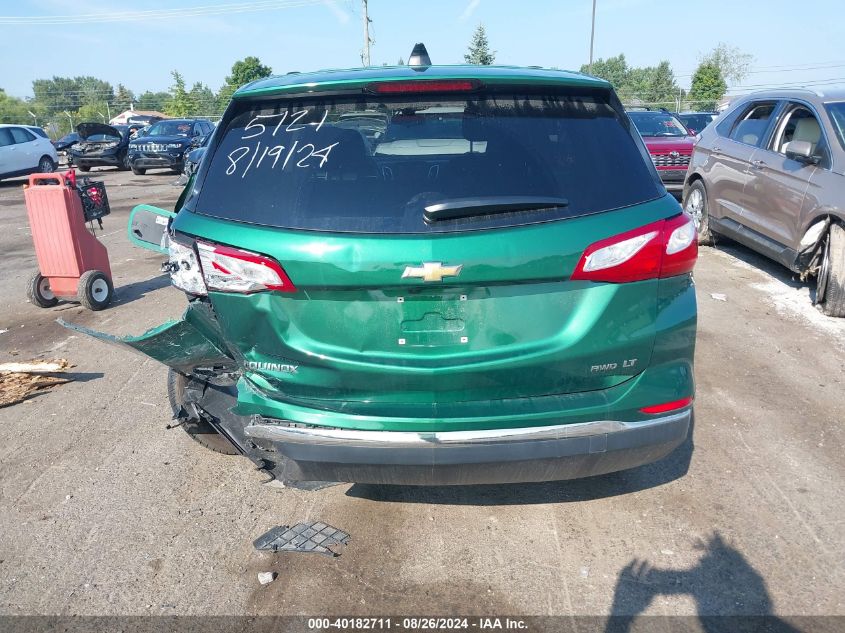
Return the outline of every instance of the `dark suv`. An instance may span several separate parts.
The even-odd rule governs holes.
[[[151,168],[165,168],[177,173],[182,173],[186,153],[199,146],[204,138],[214,130],[214,126],[208,121],[199,119],[168,119],[153,124],[143,137],[136,138],[129,143],[128,162],[134,174],[141,175]]]

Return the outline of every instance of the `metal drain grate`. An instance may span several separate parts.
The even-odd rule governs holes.
[[[298,523],[292,526],[276,526],[255,540],[253,544],[257,550],[269,550],[275,552],[285,551],[315,553],[333,557],[341,555],[330,548],[337,545],[347,545],[351,537],[348,533],[321,522],[314,522],[310,523]]]

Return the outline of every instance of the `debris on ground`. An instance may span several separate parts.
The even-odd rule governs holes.
[[[71,366],[67,360],[63,359],[49,361],[32,361],[24,363],[13,362],[0,364],[0,408],[12,405],[25,400],[40,392],[60,384],[71,382],[70,378],[52,375],[63,371]]]
[[[261,572],[257,574],[260,585],[265,585],[269,584],[275,580],[276,576],[276,572]]]
[[[312,553],[316,553],[335,558],[341,554],[331,549],[338,545],[347,545],[350,539],[350,534],[321,522],[312,522],[310,523],[298,523],[292,526],[276,526],[255,540],[253,544],[257,550],[267,550],[275,552],[286,551]]]
[[[727,295],[720,293],[711,293],[711,298],[718,301],[727,302]]]

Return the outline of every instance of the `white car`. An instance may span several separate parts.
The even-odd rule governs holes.
[[[0,124],[0,179],[25,175],[32,173],[43,173],[55,171],[58,162],[58,154],[49,139],[35,133],[25,125]]]

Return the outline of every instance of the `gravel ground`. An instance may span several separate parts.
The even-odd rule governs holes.
[[[118,334],[139,333],[181,313],[185,299],[158,272],[161,257],[131,246],[124,232],[130,206],[144,201],[170,208],[180,192],[170,174],[153,172],[143,177],[104,169],[91,174],[106,181],[113,209],[101,237],[110,250],[119,302],[97,314],[69,304],[42,311],[26,302],[25,282],[35,265],[19,180],[0,182],[0,247],[6,259],[0,290],[0,361],[63,357],[73,362],[72,381],[26,402],[0,410],[0,614],[536,614],[706,614],[845,615],[843,542],[845,323],[824,317],[810,306],[809,291],[785,271],[736,245],[703,250],[696,272],[700,312],[697,364],[698,391],[693,438],[666,459],[631,471],[574,482],[442,489],[349,485],[308,492],[261,485],[266,478],[245,459],[211,454],[178,429],[169,430],[163,366],[66,331],[53,321],[58,317]],[[352,539],[340,558],[255,552],[250,542],[272,526],[306,520],[322,520],[351,533]],[[260,586],[257,574],[277,571],[276,581]]]

